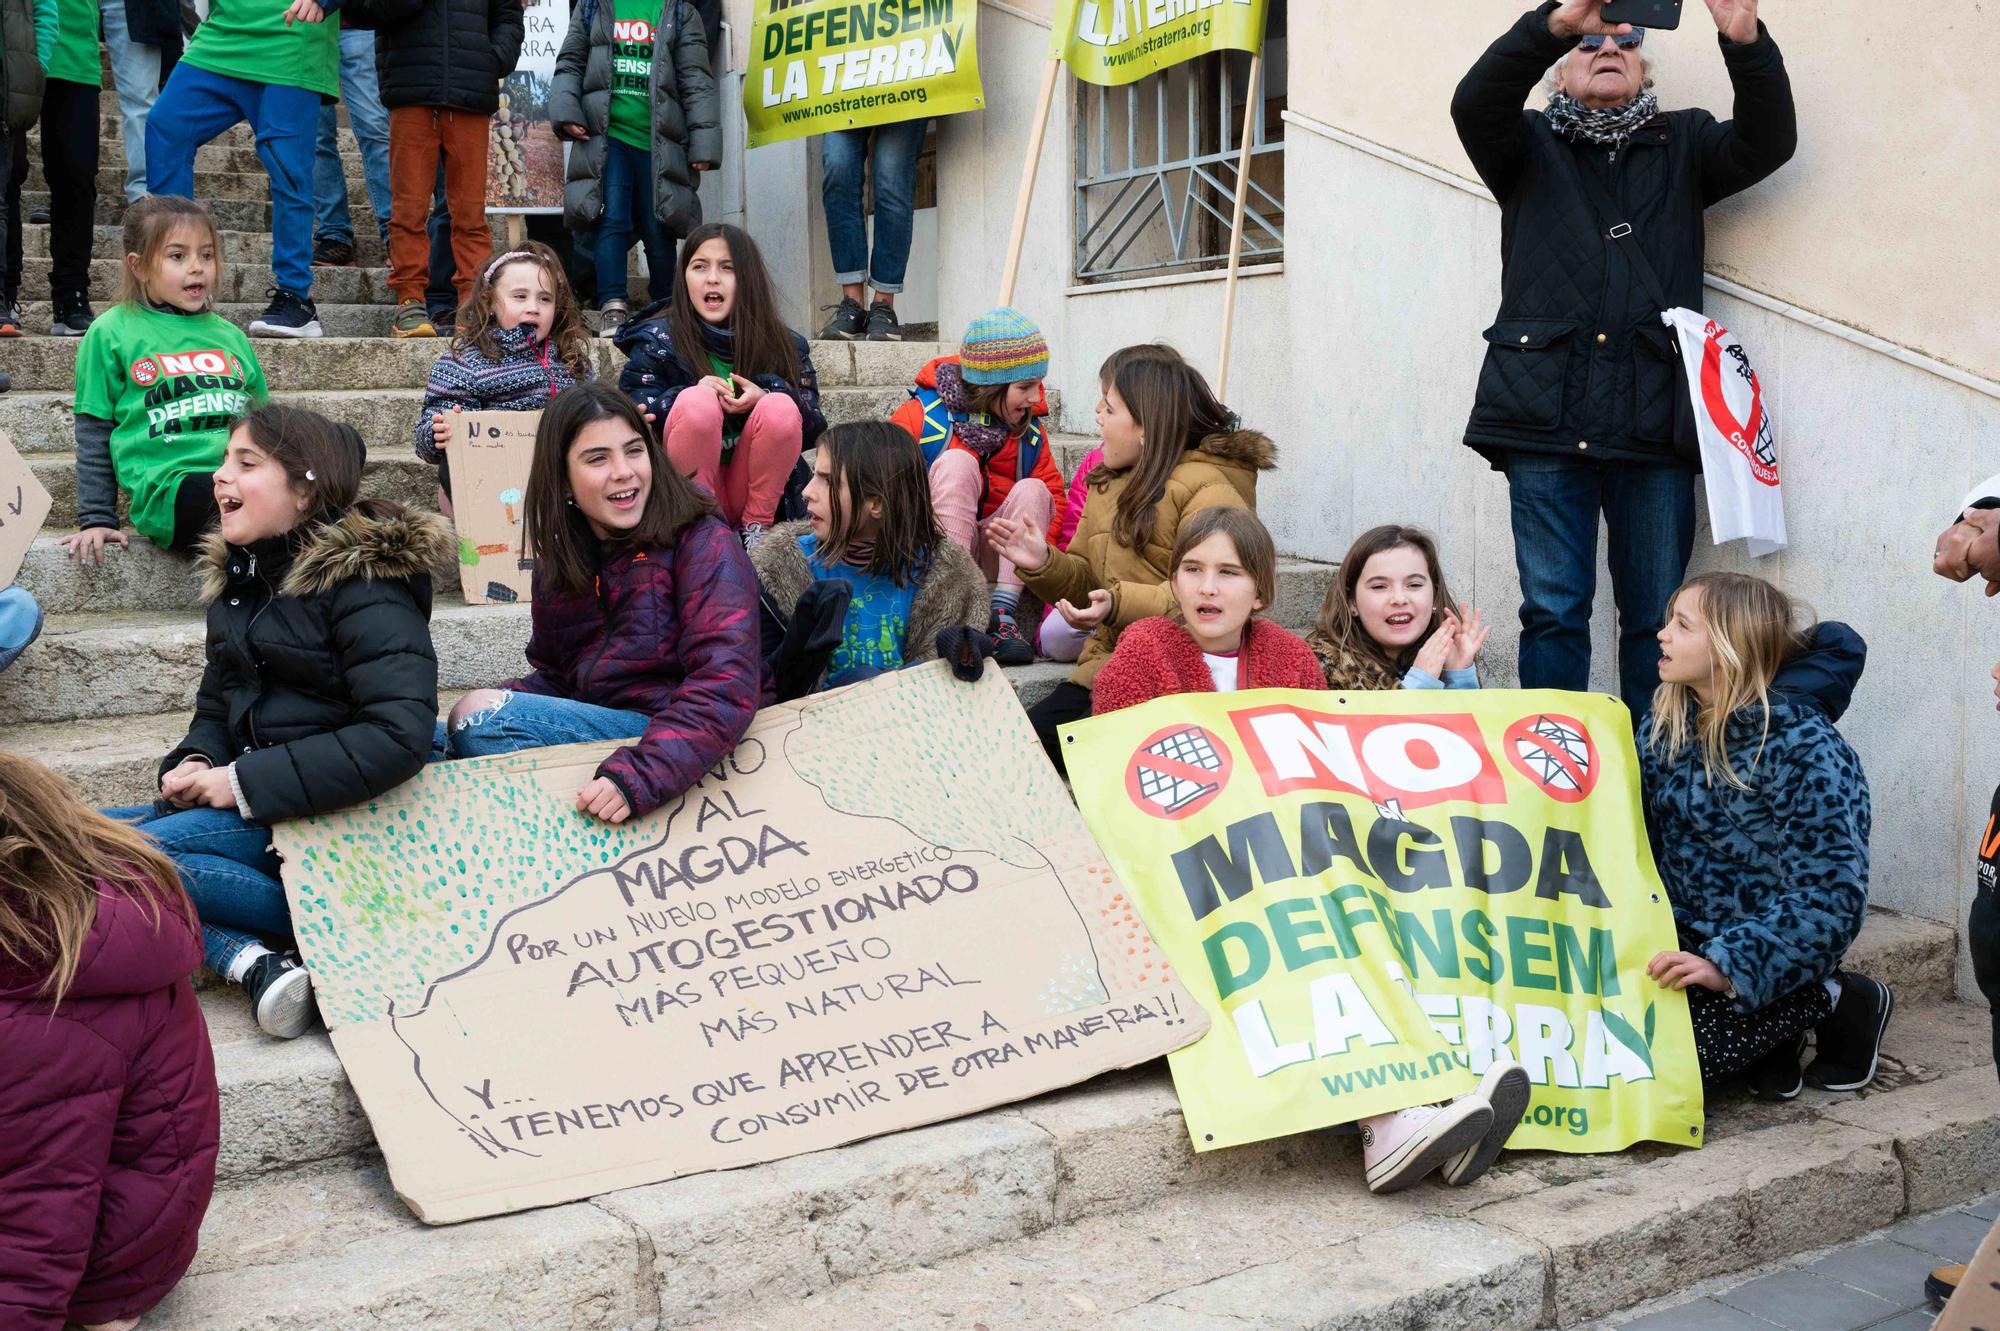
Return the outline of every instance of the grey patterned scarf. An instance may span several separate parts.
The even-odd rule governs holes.
[[[1658,113],[1658,98],[1651,92],[1643,92],[1632,100],[1619,106],[1604,108],[1589,108],[1567,93],[1559,91],[1552,95],[1545,113],[1552,128],[1558,135],[1571,141],[1584,141],[1607,145],[1622,145],[1630,136]]]

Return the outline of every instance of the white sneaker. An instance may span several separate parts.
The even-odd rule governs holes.
[[[1517,1062],[1497,1060],[1490,1065],[1479,1086],[1472,1095],[1484,1100],[1493,1110],[1493,1122],[1482,1140],[1467,1148],[1443,1165],[1442,1178],[1450,1186],[1462,1186],[1478,1178],[1493,1164],[1528,1108],[1533,1088],[1525,1068]]]
[[[1366,1118],[1360,1121],[1367,1184],[1372,1192],[1387,1193],[1409,1188],[1457,1153],[1478,1145],[1491,1127],[1494,1111],[1482,1096],[1473,1092],[1448,1103],[1420,1106]]]

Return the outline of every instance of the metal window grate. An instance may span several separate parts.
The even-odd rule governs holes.
[[[1126,87],[1108,88],[1078,83],[1075,112],[1075,277],[1080,282],[1202,271],[1226,265],[1243,115],[1252,117],[1252,152],[1242,251],[1245,264],[1282,258],[1284,209],[1283,130],[1284,42],[1267,39],[1259,107],[1244,106],[1250,58],[1237,52],[1217,53],[1179,64]]]

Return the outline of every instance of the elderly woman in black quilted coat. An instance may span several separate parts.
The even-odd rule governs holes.
[[[1609,527],[1609,564],[1619,615],[1619,690],[1637,722],[1657,684],[1658,633],[1669,598],[1684,576],[1694,533],[1693,477],[1698,469],[1691,412],[1662,305],[1702,308],[1705,208],[1762,180],[1790,159],[1796,144],[1795,112],[1784,63],[1752,0],[1706,0],[1734,91],[1733,119],[1722,121],[1700,108],[1662,112],[1652,90],[1645,30],[1603,22],[1601,0],[1546,0],[1491,44],[1456,89],[1451,111],[1462,145],[1502,209],[1502,291],[1464,440],[1507,476],[1522,593],[1521,686],[1586,690],[1599,511]],[[1552,93],[1544,110],[1523,110],[1524,99],[1543,80]]]

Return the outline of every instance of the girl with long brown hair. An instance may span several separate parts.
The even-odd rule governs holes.
[[[1173,550],[1186,523],[1204,509],[1217,506],[1255,507],[1257,474],[1276,466],[1276,447],[1264,434],[1240,428],[1236,417],[1214,396],[1205,379],[1170,346],[1144,343],[1117,351],[1101,366],[1097,419],[1104,459],[1088,478],[1086,507],[1068,551],[1053,549],[1039,524],[996,517],[988,525],[988,536],[1021,573],[1027,588],[1058,609],[1072,626],[1092,632],[1074,673],[1028,713],[1051,758],[1061,768],[1057,728],[1091,713],[1091,684],[1112,653],[1120,630],[1138,620],[1163,614],[1175,603],[1170,580]]]
[[[130,206],[125,213],[119,302],[92,323],[77,352],[74,401],[79,531],[60,542],[84,563],[101,562],[106,545],[130,543],[118,525],[118,491],[129,494],[131,526],[159,546],[192,551],[217,518],[210,477],[221,461],[232,421],[266,395],[265,378],[247,336],[212,308],[223,270],[219,236],[208,208],[185,198],[154,194]]]
[[[754,241],[742,229],[721,222],[697,226],[682,244],[670,302],[649,306],[624,324],[614,340],[628,357],[619,386],[656,422],[672,465],[715,498],[720,514],[752,547],[774,522],[804,448],[811,448],[825,428],[808,343],[780,319],[775,291]]]
[[[855,422],[830,429],[815,450],[813,477],[805,493],[807,520],[779,525],[750,554],[761,588],[767,700],[781,702],[939,657],[939,633],[955,627],[982,629],[987,617],[986,581],[967,551],[945,537],[931,502],[928,478],[919,451],[901,430],[886,422]]]
[[[454,430],[452,414],[466,411],[541,410],[564,388],[596,378],[591,337],[558,255],[541,242],[527,242],[522,248],[497,255],[481,270],[459,319],[455,340],[432,368],[415,434],[416,453],[438,467],[440,509],[452,514],[447,449]]]
[[[1871,817],[1868,783],[1859,758],[1834,727],[1861,675],[1866,646],[1844,625],[1804,627],[1798,603],[1763,578],[1712,572],[1690,579],[1674,594],[1661,632],[1660,684],[1637,739],[1652,852],[1672,901],[1681,946],[1653,957],[1648,971],[1659,983],[1688,993],[1702,1074],[1707,1081],[1747,1076],[1753,1093],[1769,1099],[1793,1099],[1806,1081],[1827,1090],[1856,1090],[1871,1081],[1894,999],[1886,985],[1840,967],[1865,918]],[[1817,1027],[1817,1059],[1801,1073],[1806,1034]]]
[[[636,405],[609,385],[586,382],[559,395],[540,419],[526,494],[525,538],[536,554],[527,675],[467,694],[452,710],[444,736],[454,756],[473,756],[591,740],[633,740],[607,757],[575,797],[578,809],[613,824],[648,813],[689,789],[741,740],[760,702],[758,585],[743,550],[708,498],[668,464]]]
[[[188,978],[201,959],[200,925],[172,864],[147,837],[90,809],[64,779],[24,755],[0,751],[0,1213],[20,1220],[0,1227],[0,1305],[12,1311],[11,1325],[127,1330],[176,1285],[194,1255],[200,1224],[212,1191],[218,1142],[218,1099],[209,1036]]]
[[[1447,586],[1436,542],[1429,534],[1413,527],[1387,523],[1364,532],[1348,550],[1325,597],[1315,627],[1307,640],[1319,659],[1329,688],[1340,690],[1384,690],[1398,688],[1478,688],[1476,658],[1489,632],[1476,608],[1461,610]]]

